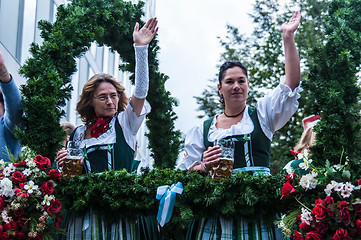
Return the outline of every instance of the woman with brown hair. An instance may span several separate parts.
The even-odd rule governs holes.
[[[157,19],[152,17],[140,30],[138,22],[135,26],[133,34],[136,61],[135,78],[135,90],[129,101],[124,91],[125,89],[112,75],[103,73],[96,74],[85,84],[76,109],[85,125],[77,127],[72,133],[69,140],[74,142],[84,151],[84,159],[83,168],[86,173],[125,169],[131,173],[133,163],[136,141],[136,135],[145,117],[150,111],[150,104],[145,100],[149,86],[148,61],[148,45],[157,33]],[[158,239],[158,234],[154,221],[147,222],[144,217],[140,217],[137,222],[119,218],[117,222],[110,224],[100,216],[90,209],[84,217],[69,215],[66,220],[67,239]],[[67,155],[66,150],[58,151],[57,158],[58,165],[62,166]]]

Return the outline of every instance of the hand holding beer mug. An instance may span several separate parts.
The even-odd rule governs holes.
[[[209,176],[213,179],[215,179],[230,178],[232,174],[234,158],[234,141],[231,139],[219,139],[214,142],[214,146],[219,145],[222,151],[221,153],[222,155],[219,159],[218,163],[212,165],[209,172]]]
[[[83,153],[81,148],[73,141],[69,141],[67,144],[67,150],[68,154],[64,162],[62,169],[62,173],[63,177],[69,177],[80,176],[82,172],[83,162]]]

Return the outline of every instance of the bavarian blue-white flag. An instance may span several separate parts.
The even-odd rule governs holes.
[[[161,186],[157,188],[157,192],[156,199],[160,200],[159,211],[158,209],[157,219],[160,225],[163,227],[165,223],[169,222],[170,219],[172,215],[173,210],[176,197],[176,194],[182,194],[183,190],[183,187],[181,182],[176,183],[178,184],[173,184],[169,187],[168,185]]]

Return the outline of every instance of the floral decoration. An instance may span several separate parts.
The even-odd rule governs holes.
[[[282,194],[281,198],[294,198],[297,206],[289,209],[294,209],[288,215],[284,215],[278,223],[284,234],[292,239],[302,240],[303,239],[325,239],[340,240],[361,239],[361,179],[354,178],[351,174],[348,163],[340,164],[331,166],[327,159],[324,167],[316,167],[312,165],[312,160],[307,151],[301,153],[295,153],[298,157],[294,161],[296,168],[289,165],[286,169],[287,173],[285,182],[282,189]]]
[[[54,195],[56,184],[61,178],[60,172],[56,169],[51,169],[51,163],[50,159],[42,156],[33,154],[29,149],[23,148],[22,155],[15,159],[11,155],[12,163],[6,163],[0,159],[0,210],[1,214],[0,225],[0,239],[50,239],[53,234],[61,233],[60,225],[63,218],[61,214],[62,204]]]

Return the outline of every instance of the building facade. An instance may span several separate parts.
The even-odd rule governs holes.
[[[40,20],[46,20],[53,23],[56,19],[56,11],[58,6],[62,4],[67,4],[72,1],[62,0],[0,0],[0,50],[4,57],[8,69],[12,74],[18,86],[26,83],[26,79],[18,74],[19,67],[31,56],[29,52],[29,47],[32,42],[42,44],[42,39],[40,36],[40,31],[37,26]],[[76,60],[77,64],[77,72],[73,74],[72,79],[73,90],[72,95],[65,108],[66,115],[61,121],[67,121],[72,123],[77,126],[82,124],[82,123],[76,111],[76,106],[83,86],[88,79],[96,73],[105,72],[114,76],[125,86],[127,96],[130,96],[134,88],[129,80],[129,73],[120,71],[118,67],[121,60],[118,53],[114,53],[107,47],[100,47],[94,42],[91,46],[89,51],[81,58]],[[136,159],[142,160],[142,165],[147,165],[152,161],[148,147],[148,141],[145,135],[147,130],[144,123],[138,133],[137,155]],[[145,6],[144,10],[145,14],[144,19],[149,19],[155,15],[155,0],[145,0]],[[133,4],[139,2],[132,0]]]

